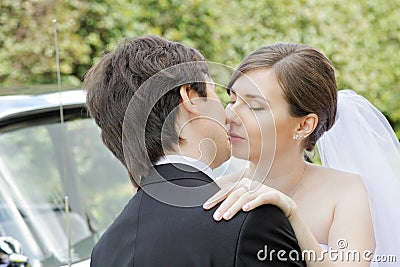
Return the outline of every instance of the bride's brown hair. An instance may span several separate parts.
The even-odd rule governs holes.
[[[292,43],[278,43],[276,44],[262,47],[254,51],[245,58],[234,73],[227,87],[229,89],[242,74],[255,69],[274,69],[278,81],[283,90],[285,99],[289,105],[289,111],[292,116],[297,117],[302,117],[312,113],[318,115],[318,123],[316,128],[313,133],[304,140],[304,149],[308,151],[312,151],[317,141],[325,131],[329,130],[333,125],[335,121],[337,106],[337,88],[334,67],[328,58],[316,49],[308,45]]]

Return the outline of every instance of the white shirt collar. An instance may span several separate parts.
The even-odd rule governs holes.
[[[191,166],[199,170],[207,175],[213,180],[215,181],[215,177],[214,176],[211,168],[203,162],[193,158],[181,155],[165,155],[159,159],[154,165],[159,165],[175,163],[179,163]]]

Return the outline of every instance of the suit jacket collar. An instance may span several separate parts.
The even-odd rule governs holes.
[[[142,180],[139,190],[143,190],[146,194],[159,201],[169,205],[181,207],[197,207],[201,206],[213,195],[220,190],[217,184],[208,176],[194,167],[183,164],[164,164],[162,165],[154,166],[148,176],[142,179]]]
[[[149,175],[142,179],[140,186],[142,187],[151,184],[163,182],[172,182],[177,180],[186,179],[194,179],[203,181],[207,183],[211,183],[214,182],[213,179],[201,171],[191,166],[185,164],[177,163],[173,163],[169,164],[165,164],[153,166],[152,170],[150,171]]]

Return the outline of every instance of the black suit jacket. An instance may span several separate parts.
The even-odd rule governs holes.
[[[181,168],[175,164],[167,164],[154,167],[165,180],[159,180],[156,170],[144,179],[141,187],[114,222],[106,231],[93,249],[91,263],[91,267],[111,267],[152,266],[156,267],[167,266],[175,267],[208,266],[222,267],[227,266],[306,266],[303,261],[289,259],[302,254],[290,224],[279,208],[271,205],[265,205],[247,213],[241,212],[228,221],[215,222],[212,216],[215,208],[207,212],[201,206],[193,207],[180,207],[164,203],[152,197],[154,191],[166,198],[171,197],[178,199],[203,203],[220,189],[206,174],[194,169],[189,171]],[[170,192],[169,183],[187,187],[199,187],[208,185],[201,194],[189,194],[185,190]]]

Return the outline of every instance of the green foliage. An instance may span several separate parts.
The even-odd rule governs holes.
[[[53,30],[52,20],[56,18],[58,22],[58,33],[62,74],[69,83],[77,85],[86,71],[105,49],[111,49],[121,37],[149,34],[157,34],[173,40],[182,42],[200,49],[210,61],[220,62],[235,67],[245,55],[263,45],[283,41],[300,42],[312,45],[323,51],[333,62],[336,68],[339,88],[350,88],[364,95],[387,116],[400,137],[400,20],[398,14],[400,4],[399,0],[377,1],[350,0],[283,0],[247,1],[243,0],[223,1],[199,0],[180,1],[176,0],[144,0],[140,1],[124,0],[98,0],[94,1],[74,0],[2,0],[0,19],[0,85],[7,85],[41,83],[52,83],[56,82],[55,69]]]

